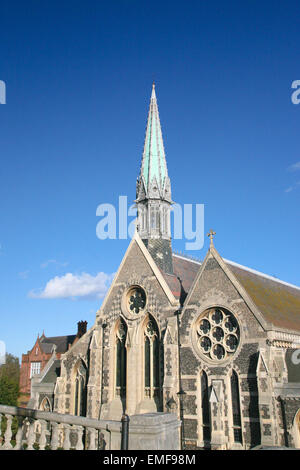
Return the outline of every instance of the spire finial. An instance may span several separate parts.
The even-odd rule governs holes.
[[[155,86],[155,81],[153,80],[152,86],[152,90],[151,99],[155,99],[154,98],[156,99]]]
[[[216,236],[216,232],[214,232],[211,228],[207,235],[210,239],[210,245],[212,248],[213,244],[213,239],[215,234]]]

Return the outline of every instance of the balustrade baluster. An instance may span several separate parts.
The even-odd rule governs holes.
[[[70,450],[70,425],[66,424],[64,424],[64,428],[63,430],[64,434],[63,445],[63,449],[66,450]]]
[[[22,441],[24,428],[23,424],[24,422],[24,418],[20,416],[17,417],[18,424],[18,428],[16,436],[16,444],[14,448],[14,450],[18,450],[22,449]]]
[[[76,426],[75,428],[77,431],[77,437],[76,450],[82,450],[84,449],[83,442],[83,435],[84,427],[82,426]]]
[[[57,450],[58,446],[58,436],[59,426],[57,422],[52,422],[51,429],[51,449],[53,450]]]
[[[97,430],[89,427],[89,428],[86,429],[87,434],[88,434],[87,438],[88,442],[88,446],[87,449],[90,450],[96,450],[96,438],[98,434]]]
[[[39,450],[45,450],[45,447],[47,443],[46,431],[47,429],[47,421],[43,420],[40,420],[41,429],[40,432],[39,446]]]
[[[5,414],[6,419],[7,419],[5,435],[4,436],[4,449],[12,449],[13,447],[11,443],[12,431],[11,427],[12,423],[13,416],[11,415]]]
[[[27,446],[26,450],[34,450],[34,448],[33,446],[36,440],[35,431],[35,420],[31,418],[27,418],[28,424],[28,431],[27,442]]]

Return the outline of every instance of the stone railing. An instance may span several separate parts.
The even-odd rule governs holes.
[[[108,420],[99,420],[76,416],[8,406],[0,405],[0,450],[61,450],[121,450],[121,444],[123,449],[136,450],[176,450],[180,448],[179,440],[180,432],[180,422],[174,413],[149,413],[131,416],[127,418],[128,428],[124,434],[124,422]]]
[[[0,405],[0,450],[20,450],[24,449],[29,450],[54,450],[61,449],[68,450],[72,449],[77,450],[117,450],[121,448],[121,421],[98,420],[75,416],[8,406]]]

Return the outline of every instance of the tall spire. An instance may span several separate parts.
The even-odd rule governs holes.
[[[153,83],[145,138],[143,154],[140,173],[138,180],[137,191],[137,200],[143,199],[146,197],[162,198],[171,202],[171,193],[166,161],[164,146],[159,115],[154,83]]]
[[[144,147],[139,177],[137,178],[136,195],[136,200],[138,212],[138,222],[137,229],[140,235],[152,256],[161,269],[168,273],[173,273],[170,228],[171,185],[168,174],[159,115],[155,90],[155,84],[153,83],[145,137]]]

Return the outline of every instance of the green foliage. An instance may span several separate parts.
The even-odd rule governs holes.
[[[6,359],[4,364],[0,366],[0,378],[4,376],[8,377],[12,380],[16,382],[19,382],[20,370],[19,359],[11,354],[7,353],[6,355]]]
[[[20,372],[19,359],[11,354],[6,354],[6,363],[0,366],[0,404],[11,406],[17,406],[17,401],[19,393],[19,378]]]
[[[13,380],[6,376],[2,376],[1,378],[0,376],[0,404],[2,404],[12,406],[16,406],[19,392],[19,384]]]

